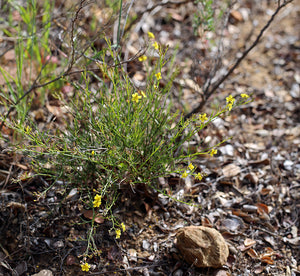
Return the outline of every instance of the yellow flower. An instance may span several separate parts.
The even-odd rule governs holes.
[[[208,121],[207,114],[205,113],[199,115],[199,120],[202,122],[206,121],[207,119]]]
[[[236,98],[232,97],[232,95],[230,95],[227,97],[226,98],[227,103],[232,104],[234,103],[235,99]]]
[[[161,77],[161,73],[159,72],[155,74],[155,75],[157,79],[158,80],[159,80],[163,77]]]
[[[226,106],[230,112],[232,110],[233,104],[232,103],[228,103]]]
[[[95,155],[95,151],[93,149],[91,153],[92,155],[93,157]]]
[[[126,231],[126,227],[124,223],[122,221],[121,226],[124,233]]]
[[[137,93],[134,93],[132,96],[132,101],[138,103],[139,99],[140,99],[143,97],[141,96]]]
[[[201,173],[197,173],[195,176],[195,179],[197,179],[201,181],[203,177]]]
[[[101,195],[97,194],[94,198],[93,205],[94,208],[96,208],[100,206],[101,204]]]
[[[211,157],[212,156],[216,154],[217,154],[217,150],[216,149],[212,149],[210,152]]]
[[[194,167],[192,163],[191,162],[188,166],[189,169],[192,170],[194,169]]]
[[[83,272],[84,271],[88,272],[90,268],[90,265],[87,263],[83,263],[85,264],[81,264],[81,268]]]
[[[152,45],[157,51],[159,48],[159,46],[157,42],[155,41]]]
[[[148,35],[149,39],[155,39],[155,35],[151,32],[149,30]]]
[[[246,99],[249,98],[249,95],[245,93],[243,93],[242,92],[241,97]]]
[[[121,235],[121,230],[119,229],[117,229],[115,230],[116,234],[116,239],[119,239]]]
[[[26,134],[29,134],[30,133],[32,129],[28,126],[26,126],[25,131]]]
[[[145,93],[143,92],[145,91],[140,91],[140,93],[145,99],[147,97]]]
[[[186,171],[182,174],[182,178],[186,178],[188,175],[187,171]]]
[[[147,60],[147,56],[143,55],[139,57],[138,60],[142,62],[143,61]]]

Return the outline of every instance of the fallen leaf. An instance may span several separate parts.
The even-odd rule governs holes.
[[[222,223],[222,227],[227,228],[225,229],[231,232],[234,232],[239,230],[243,228],[244,228],[244,223],[242,219],[240,217],[236,216],[230,216],[230,217],[223,220]]]
[[[232,10],[231,12],[230,10],[230,15],[234,20],[238,22],[242,22],[243,21],[243,17],[241,13],[240,12],[236,10]]]
[[[267,205],[262,203],[258,203],[255,205],[259,208],[257,210],[258,214],[262,214],[264,213],[269,214],[269,209]]]
[[[77,258],[72,255],[68,255],[66,259],[66,265],[68,266],[75,265],[77,263],[76,259]]]
[[[263,266],[259,266],[254,269],[254,273],[259,274],[263,272],[264,271],[264,267]]]
[[[269,188],[262,188],[260,192],[262,196],[263,194],[264,196],[270,194],[270,192],[274,191],[273,190]]]
[[[264,165],[269,165],[270,163],[270,159],[267,158],[265,159],[254,161],[249,162],[249,165],[255,165],[253,166]]]
[[[240,167],[234,164],[229,164],[223,168],[222,171],[224,176],[227,177],[232,177],[238,175],[241,171]]]
[[[240,217],[244,219],[243,220],[247,222],[251,222],[251,223],[259,221],[259,218],[253,216],[238,209],[239,210],[232,210],[232,214]]]
[[[259,180],[256,174],[251,172],[251,173],[246,174],[244,177],[244,179],[245,179],[249,180],[251,184],[256,185],[257,185]]]
[[[260,144],[254,143],[245,143],[244,145],[246,148],[258,151],[262,151],[265,150],[265,145],[261,143]]]
[[[204,226],[209,227],[213,227],[213,226],[210,220],[206,217],[202,217],[201,220],[201,225]]]
[[[136,263],[137,259],[137,251],[134,249],[128,249],[128,252],[129,258],[131,261],[135,261]]]
[[[274,262],[271,258],[272,257],[266,256],[260,258],[261,262],[266,263],[271,265],[275,263]]]
[[[93,210],[86,210],[84,213],[84,217],[92,220],[93,218]],[[95,222],[100,224],[104,222],[105,220],[102,215],[98,214],[95,217],[94,222],[95,220]]]
[[[247,252],[247,253],[251,258],[256,259],[258,258],[258,254],[257,253],[254,249],[250,248]]]
[[[256,244],[256,241],[252,239],[248,238],[246,238],[244,242],[244,244],[247,248],[248,247],[252,246]]]

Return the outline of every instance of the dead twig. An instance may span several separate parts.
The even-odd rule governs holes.
[[[24,94],[19,98],[16,101],[10,108],[5,115],[3,120],[0,125],[0,132],[4,125],[6,120],[11,112],[15,109],[16,105],[18,104],[34,90],[40,88],[45,87],[67,76],[82,73],[87,71],[96,72],[102,71],[100,68],[88,68],[80,70],[71,71],[74,65],[76,60],[78,59],[75,55],[76,51],[74,41],[75,40],[74,36],[75,24],[78,19],[80,11],[84,8],[84,2],[87,0],[81,0],[80,4],[72,21],[71,26],[71,36],[70,40],[71,48],[71,55],[69,63],[67,69],[62,73],[60,75],[49,81],[41,84],[38,83],[41,77],[41,74],[47,63],[43,65],[38,75],[28,90],[24,92]],[[139,49],[139,51],[132,57],[127,60],[112,64],[107,66],[111,68],[113,67],[117,67],[130,62],[145,54],[146,49]],[[87,58],[95,61],[101,63],[101,61],[85,56],[83,51],[80,56],[83,56]]]
[[[194,114],[200,112],[206,103],[207,101],[211,96],[220,86],[233,72],[249,53],[259,42],[261,38],[265,32],[274,20],[280,10],[290,3],[294,1],[295,0],[287,0],[282,3],[278,0],[278,6],[268,21],[260,31],[254,42],[247,48],[245,46],[241,47],[246,49],[242,54],[235,62],[224,76],[221,77],[211,88],[212,89],[207,89],[207,93],[204,96],[204,100],[202,100],[200,104],[189,113],[183,117],[186,120],[192,116]]]
[[[75,15],[72,20],[71,23],[71,36],[70,40],[71,48],[71,58],[69,59],[69,63],[67,69],[57,77],[43,84],[37,84],[41,77],[42,72],[45,67],[48,64],[44,64],[41,69],[38,75],[33,82],[30,88],[26,91],[25,91],[23,95],[15,101],[13,106],[11,106],[4,117],[3,121],[1,123],[0,127],[0,131],[1,131],[3,127],[5,122],[9,115],[15,108],[16,105],[20,103],[23,99],[29,95],[34,89],[46,86],[61,79],[62,78],[68,75],[72,68],[75,62],[75,49],[74,36],[75,24],[78,19],[80,11],[83,9],[85,0],[81,0],[79,6],[76,11]]]

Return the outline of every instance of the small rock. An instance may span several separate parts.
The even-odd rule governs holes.
[[[143,239],[142,246],[144,250],[148,250],[150,247],[150,243],[148,241],[144,240]]]
[[[285,160],[283,165],[286,170],[292,170],[292,166],[294,165],[294,162],[290,160]]]
[[[181,269],[176,270],[173,274],[173,276],[183,276],[184,273],[183,272]]]
[[[52,276],[53,274],[51,270],[43,269],[45,270],[42,270],[38,273],[31,275],[34,276]]]
[[[212,228],[201,226],[190,226],[179,229],[176,236],[177,240],[176,245],[179,250],[184,257],[185,261],[198,267],[212,267],[216,268],[220,267],[225,264],[229,254],[229,250],[227,245],[222,235],[216,230]]]
[[[131,261],[135,261],[136,263],[137,259],[137,251],[134,249],[128,249],[129,259]]]
[[[64,247],[64,242],[62,241],[56,241],[53,245],[53,247],[57,249],[60,248]]]

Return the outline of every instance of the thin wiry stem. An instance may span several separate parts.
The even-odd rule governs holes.
[[[211,96],[220,86],[233,72],[249,53],[259,42],[261,38],[265,32],[274,20],[276,16],[282,8],[283,8],[288,4],[294,1],[292,0],[287,0],[289,1],[285,1],[281,4],[279,4],[277,8],[268,21],[260,31],[260,32],[253,43],[247,48],[245,46],[241,47],[246,49],[242,54],[235,62],[231,67],[226,74],[219,79],[204,96],[204,100],[195,108],[189,113],[183,117],[185,120],[189,118],[194,114],[200,112],[206,103],[207,101]]]

